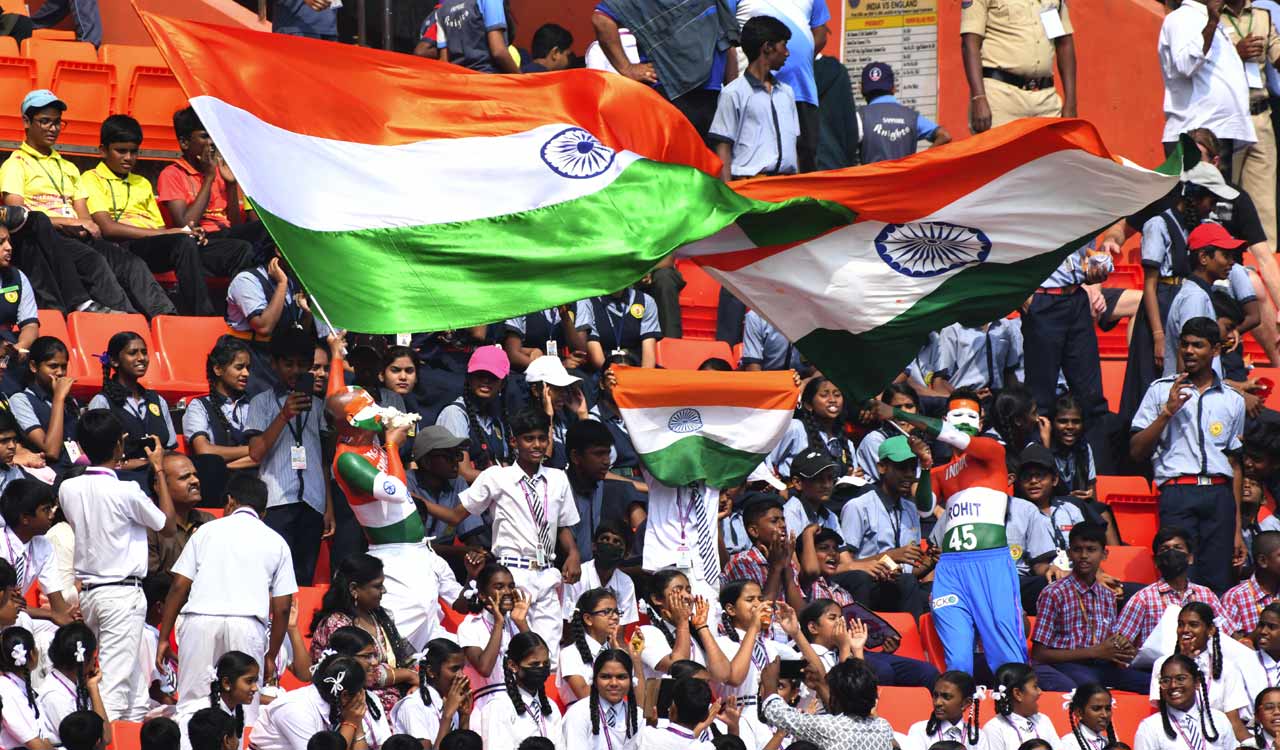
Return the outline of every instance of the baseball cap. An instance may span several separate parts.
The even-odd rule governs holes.
[[[872,92],[877,91],[890,92],[894,86],[894,74],[892,69],[889,65],[879,62],[871,62],[864,67],[861,76],[861,90],[865,98]]]
[[[746,480],[747,485],[757,482],[764,482],[779,492],[785,492],[786,486],[774,473],[767,463],[763,462],[753,470]]]
[[[1239,196],[1239,191],[1227,185],[1220,171],[1215,167],[1201,160],[1189,170],[1182,172],[1181,181],[1191,183],[1207,189],[1219,197],[1228,200],[1233,200]]]
[[[487,372],[500,379],[506,378],[510,370],[510,362],[504,350],[499,345],[489,345],[476,348],[469,360],[467,370],[468,374],[476,372]]]
[[[51,90],[45,89],[39,89],[30,92],[24,96],[21,106],[20,114],[25,115],[27,111],[33,108],[41,108],[53,105],[58,107],[65,112],[67,105],[56,96]]]
[[[1046,447],[1036,444],[1029,444],[1022,452],[1019,457],[1018,466],[1019,471],[1028,466],[1037,465],[1052,471],[1057,471],[1056,463],[1052,453]]]
[[[565,387],[580,382],[581,378],[571,375],[565,368],[558,357],[544,355],[533,360],[525,370],[526,381],[530,383],[543,382],[556,387]]]
[[[1227,250],[1235,250],[1247,245],[1246,241],[1234,238],[1223,226],[1215,222],[1204,222],[1197,226],[1190,234],[1188,238],[1188,248],[1192,250],[1198,250],[1211,247]]]
[[[446,428],[440,425],[430,425],[420,430],[415,437],[413,445],[413,457],[418,460],[432,451],[459,447],[468,441],[464,438],[460,438],[454,435]]]
[[[898,463],[916,459],[917,457],[911,448],[908,439],[900,434],[886,438],[878,448],[878,459]]]
[[[835,461],[825,450],[809,450],[792,460],[791,475],[808,479],[814,478],[828,468],[835,468],[837,465]]]

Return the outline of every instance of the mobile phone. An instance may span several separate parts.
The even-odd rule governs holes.
[[[779,677],[785,679],[802,679],[803,673],[804,661],[800,659],[780,659]]]
[[[298,376],[295,382],[293,389],[295,393],[306,395],[313,395],[315,380],[314,374],[309,371],[305,371]],[[308,402],[308,408],[311,408]]]

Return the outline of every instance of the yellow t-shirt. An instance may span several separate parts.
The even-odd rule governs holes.
[[[89,213],[107,212],[116,222],[144,229],[162,229],[165,225],[159,209],[152,186],[146,178],[133,173],[122,179],[110,170],[104,162],[100,162],[95,168],[83,176],[82,184],[87,195],[87,202]]]
[[[79,170],[75,165],[65,159],[55,150],[48,156],[43,155],[24,142],[19,149],[11,154],[0,167],[0,193],[21,195],[27,207],[57,217],[76,218],[73,201],[86,198]]]

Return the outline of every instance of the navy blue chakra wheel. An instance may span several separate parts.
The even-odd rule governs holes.
[[[934,277],[970,265],[982,263],[990,254],[991,242],[981,230],[943,222],[922,222],[906,224],[887,224],[873,241],[876,251],[885,263],[899,273],[915,278]]]
[[[597,176],[607,171],[614,161],[617,152],[601,143],[594,135],[582,128],[572,127],[559,132],[542,146],[541,157],[550,169],[560,176],[573,179],[584,179]]]

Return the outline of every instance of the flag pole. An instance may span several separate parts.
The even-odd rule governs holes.
[[[309,295],[311,302],[321,319],[329,329],[332,332],[336,333],[338,329],[334,327],[320,305],[317,298],[313,295]]]

